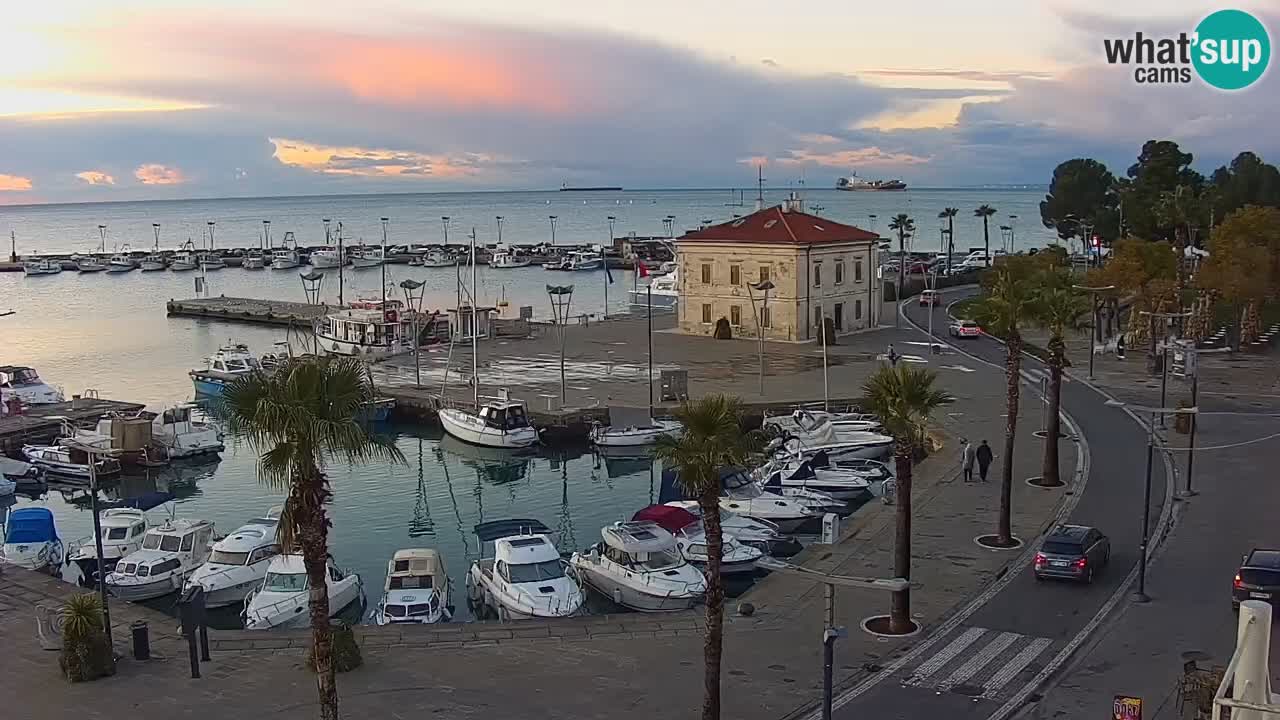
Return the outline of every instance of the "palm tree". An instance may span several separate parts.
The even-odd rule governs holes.
[[[722,536],[719,501],[721,468],[745,465],[758,446],[756,435],[743,433],[741,423],[742,407],[739,399],[713,393],[693,402],[686,401],[674,414],[684,427],[681,437],[661,436],[656,446],[656,455],[666,467],[678,471],[677,483],[686,494],[697,499],[704,526],[707,545],[706,637],[704,647],[705,662],[703,720],[717,720],[720,716],[720,688],[724,591],[721,580]]]
[[[900,213],[891,219],[888,225],[889,229],[897,232],[899,241],[899,249],[898,258],[899,264],[897,290],[896,295],[900,297],[904,279],[907,273],[904,259],[906,239],[914,233],[915,229],[913,220],[905,213]]]
[[[1049,332],[1048,350],[1049,384],[1048,413],[1041,483],[1054,487],[1061,483],[1058,463],[1060,424],[1059,414],[1062,376],[1065,363],[1065,337],[1067,333],[1077,333],[1089,326],[1081,320],[1090,310],[1090,304],[1082,292],[1074,288],[1069,273],[1061,268],[1049,268],[1043,274],[1034,298],[1033,322]]]
[[[941,219],[946,219],[948,223],[947,236],[948,236],[947,247],[942,249],[947,253],[946,267],[949,275],[951,267],[951,259],[954,249],[954,219],[959,212],[958,208],[947,207],[937,215]]]
[[[910,580],[912,507],[911,502],[913,457],[923,444],[931,412],[939,406],[954,401],[950,395],[933,387],[937,373],[904,363],[897,366],[883,366],[862,386],[867,410],[876,414],[895,441],[896,507],[895,576]],[[890,616],[890,633],[904,634],[911,631],[910,608],[910,587],[893,593]]]
[[[974,215],[981,218],[983,223],[984,243],[984,250],[986,254],[985,263],[989,267],[991,263],[989,240],[989,218],[998,212],[995,207],[984,204],[974,210]]]
[[[300,547],[308,578],[310,619],[321,719],[335,720],[339,717],[326,579],[329,521],[325,507],[333,495],[324,468],[333,458],[361,464],[379,461],[404,462],[401,452],[388,440],[369,435],[358,418],[364,406],[375,399],[375,391],[362,364],[354,358],[323,357],[292,360],[272,374],[253,373],[228,384],[217,409],[233,435],[247,442],[259,454],[258,474],[261,481],[288,494],[277,531],[280,545],[285,548]]]
[[[1038,268],[1035,256],[1019,256],[997,265],[988,275],[985,294],[975,307],[974,317],[987,332],[1004,340],[1006,344],[1007,417],[997,540],[998,545],[1007,547],[1013,545],[1010,515],[1014,450],[1019,403],[1020,374],[1023,345],[1020,329],[1032,317],[1035,280]]]

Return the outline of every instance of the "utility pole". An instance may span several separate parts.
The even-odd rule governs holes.
[[[1097,298],[1098,294],[1116,289],[1114,285],[1100,286],[1095,287],[1079,285],[1072,285],[1074,289],[1090,292],[1091,302],[1091,323],[1090,334],[1091,338],[1089,358],[1088,380],[1094,380],[1094,366],[1095,344],[1102,340],[1099,334],[1099,307]]]

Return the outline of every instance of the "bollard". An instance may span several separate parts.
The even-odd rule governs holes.
[[[150,656],[149,631],[148,625],[145,621],[139,620],[131,624],[133,655],[134,659],[140,661],[149,660]]]
[[[207,629],[208,629],[206,624],[202,623],[199,627],[200,655],[202,662],[207,662],[211,660],[209,652],[209,642]]]

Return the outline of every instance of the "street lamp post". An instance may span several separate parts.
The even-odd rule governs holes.
[[[1079,285],[1072,285],[1074,289],[1089,292],[1091,297],[1091,321],[1090,334],[1091,338],[1089,358],[1088,380],[1094,380],[1094,355],[1095,343],[1101,340],[1098,334],[1099,324],[1098,314],[1099,310],[1097,299],[1098,294],[1116,289],[1114,285],[1100,286],[1095,287]]]
[[[557,246],[556,245],[556,231],[557,215],[548,215],[549,219],[551,232],[551,239],[553,247]]]
[[[403,291],[407,306],[413,313],[413,342],[412,346],[414,356],[415,384],[421,387],[420,356],[420,337],[419,321],[422,303],[425,292],[424,287],[425,283],[411,279],[407,279],[399,284]]]
[[[763,398],[764,392],[764,318],[767,312],[768,292],[776,286],[769,280],[764,280],[760,282],[748,285],[749,296],[757,324],[759,365],[758,370],[758,383],[759,393]],[[761,305],[757,309],[753,290],[763,292]]]
[[[495,216],[496,220],[497,230],[497,243],[501,248],[502,244],[502,229],[503,219],[504,219],[502,215]]]
[[[567,401],[565,362],[565,331],[574,285],[560,286],[546,285],[546,290],[550,299],[556,324],[559,332],[559,350],[561,401],[562,409]]]
[[[448,234],[448,229],[450,222],[450,216],[441,216],[443,231],[443,245],[446,251],[449,245]]]
[[[262,220],[264,241],[266,245],[266,249],[270,250],[272,247],[270,231],[271,220]]]
[[[215,221],[211,220],[207,222],[209,237],[209,249],[212,250],[215,248],[214,237]]]
[[[1155,326],[1157,319],[1165,320],[1166,324],[1165,338],[1153,349],[1161,351],[1161,395],[1160,406],[1164,407],[1166,402],[1168,371],[1168,355],[1169,341],[1168,322],[1175,318],[1190,318],[1191,312],[1175,313],[1156,313],[1144,311],[1140,311],[1140,315],[1148,316],[1151,320],[1150,331],[1154,342]],[[1161,428],[1165,427],[1164,415],[1161,415]]]
[[[97,462],[96,457],[103,455],[114,455],[116,451],[78,442],[74,440],[67,440],[69,447],[82,451],[87,454],[89,478],[89,492],[95,539],[97,586],[102,606],[103,624],[108,646],[113,647],[112,634],[108,598],[105,582],[105,571],[98,495]],[[112,650],[112,656],[114,664],[114,650]]]

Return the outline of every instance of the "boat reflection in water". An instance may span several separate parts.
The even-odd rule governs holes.
[[[530,467],[534,454],[531,449],[510,449],[478,446],[467,443],[445,433],[438,441],[441,448],[447,453],[458,457],[463,464],[474,469],[479,478],[492,485],[504,485],[528,479]]]

